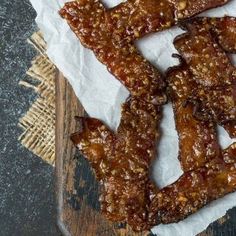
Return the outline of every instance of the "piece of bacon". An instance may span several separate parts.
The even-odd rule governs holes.
[[[149,178],[149,168],[153,159],[156,155],[156,143],[159,135],[158,128],[160,120],[160,110],[157,106],[138,100],[132,98],[122,106],[122,118],[118,129],[116,133],[111,132],[102,122],[92,118],[81,118],[82,124],[82,131],[72,135],[72,139],[74,143],[89,161],[95,172],[97,178],[100,182],[101,188],[101,195],[100,200],[102,213],[109,219],[113,221],[127,222],[135,231],[149,229],[148,218],[149,206],[152,194],[156,189]]]
[[[106,9],[105,16],[105,20],[103,23],[108,27],[110,36],[112,33],[112,39],[119,42],[119,43],[125,40],[127,42],[131,42],[134,40],[153,32],[157,32],[170,27],[185,19],[191,18],[191,17],[208,9],[217,7],[226,4],[230,0],[196,0],[198,1],[190,0],[163,0],[159,1],[153,0],[128,0],[110,9]],[[96,5],[100,1],[92,0],[83,1],[85,0],[79,2],[80,5],[86,5],[87,10],[91,10],[95,12],[97,7],[97,9],[102,9],[101,5],[98,7]],[[73,3],[66,3],[64,9],[72,7],[73,9]],[[107,30],[106,28],[102,28],[103,32]],[[95,4],[94,8],[90,7]]]
[[[217,140],[217,135],[216,130],[215,123],[211,121],[205,121],[197,120],[193,115],[193,104],[185,104],[192,91],[195,87],[195,82],[192,78],[192,75],[188,67],[184,61],[181,61],[181,65],[173,67],[169,69],[166,76],[168,85],[168,93],[173,106],[176,128],[179,138],[179,158],[182,168],[184,172],[191,170],[197,169],[197,168],[205,165],[205,163],[211,160],[219,155],[220,151],[220,147]]]
[[[196,89],[193,91],[192,96],[189,100],[195,103],[195,115],[198,119],[207,120],[211,119],[222,125],[228,122],[236,120],[236,70],[223,50],[219,45],[209,30],[202,27],[195,27],[195,24],[188,28],[190,29],[187,33],[177,37],[174,42],[176,48],[187,63],[197,85]]]
[[[183,24],[182,25],[183,29],[187,29],[188,31],[193,32],[197,29],[197,30],[201,30],[203,28],[211,32],[215,38],[217,42],[222,48],[225,52],[231,53],[235,53],[236,51],[236,18],[234,17],[228,16],[224,16],[226,17],[214,18],[216,17],[209,18],[211,17],[198,17],[191,20]]]
[[[107,25],[106,18],[106,12],[104,6],[99,1],[89,0],[79,1],[66,3],[65,7],[60,12],[61,16],[65,18],[72,29],[79,38],[82,44],[92,50],[100,61],[107,66],[108,70],[120,81],[126,86],[133,96],[141,98],[153,104],[162,104],[166,102],[166,96],[164,92],[165,84],[162,77],[157,69],[143,57],[132,43],[121,45],[121,42],[117,39],[113,37]]]
[[[174,183],[164,188],[153,198],[150,209],[150,222],[157,219],[162,223],[173,223],[182,220],[191,214],[195,212],[210,202],[236,190],[236,144],[234,144],[224,151],[222,157],[217,157],[204,165],[204,166],[192,171],[186,172]]]
[[[122,41],[124,40],[128,42],[138,39],[144,36],[149,33],[156,32],[169,28],[172,26],[185,19],[191,18],[191,17],[208,9],[217,7],[227,3],[229,1],[221,0],[163,0],[159,1],[153,0],[129,0],[107,11],[106,18],[111,32]]]

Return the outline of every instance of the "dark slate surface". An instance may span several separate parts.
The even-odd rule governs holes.
[[[17,139],[21,132],[17,126],[18,120],[27,111],[31,103],[36,99],[36,94],[31,90],[18,85],[19,80],[26,77],[25,73],[30,64],[30,62],[35,55],[35,50],[27,44],[26,39],[36,30],[36,26],[34,22],[35,13],[30,4],[27,0],[0,0],[0,66],[1,70],[0,77],[0,175],[0,236],[42,236],[46,235],[50,236],[59,235],[56,225],[56,214],[54,202],[54,171],[52,167],[45,163],[21,146]]]
[[[49,236],[60,235],[56,226],[56,214],[54,202],[54,171],[52,167],[45,163],[21,146],[17,140],[21,132],[17,125],[18,119],[23,116],[37,96],[32,90],[18,86],[19,80],[26,77],[25,73],[30,64],[31,59],[35,56],[35,51],[26,43],[26,39],[36,30],[36,26],[34,22],[35,13],[27,0],[0,0],[0,66],[1,70],[0,77],[0,179],[0,236]],[[209,235],[219,236],[223,235],[232,236],[236,236],[236,209],[229,211],[229,220],[221,225],[216,222],[208,228]]]

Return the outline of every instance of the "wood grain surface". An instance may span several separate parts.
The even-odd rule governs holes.
[[[70,134],[81,128],[76,123],[74,117],[85,115],[82,107],[69,84],[64,78],[62,74],[59,72],[56,81],[56,115],[56,176],[56,192],[58,212],[58,224],[64,235],[79,236],[137,236],[142,236],[147,235],[150,233],[135,234],[128,226],[121,224],[113,224],[102,217],[102,216],[99,212],[98,192],[99,192],[98,184],[88,163],[84,158],[77,153],[75,148],[70,140]]]
[[[83,108],[76,97],[71,87],[60,72],[56,79],[56,192],[58,216],[58,225],[64,236],[142,236],[153,235],[149,232],[136,234],[127,226],[123,224],[114,224],[103,218],[99,211],[100,207],[98,202],[99,190],[98,184],[93,174],[87,161],[78,153],[70,140],[70,134],[80,129],[74,118],[76,116],[85,116]],[[224,222],[229,222],[229,215],[211,225],[206,232],[201,233],[199,236],[210,236],[221,235],[234,236],[236,235],[235,224],[235,219],[228,225]]]

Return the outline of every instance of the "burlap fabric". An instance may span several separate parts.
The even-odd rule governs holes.
[[[34,89],[37,94],[38,92],[38,97],[32,105],[24,117],[19,120],[19,125],[23,130],[22,134],[20,135],[19,140],[25,147],[44,160],[50,164],[54,166],[55,164],[55,81],[56,69],[52,62],[50,61],[45,52],[46,48],[46,44],[40,32],[35,32],[32,36],[28,41],[37,49],[38,55],[33,59],[31,68],[26,73],[32,78],[32,82],[24,81],[20,81],[20,85],[22,85]]]

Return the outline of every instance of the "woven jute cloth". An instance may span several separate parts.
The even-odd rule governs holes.
[[[19,121],[19,125],[23,130],[22,134],[20,135],[19,140],[22,144],[24,146],[35,154],[40,157],[48,163],[54,166],[55,164],[55,84],[56,68],[46,55],[46,44],[41,33],[39,32],[35,32],[28,41],[31,44],[35,47],[38,53],[36,57],[33,59],[32,64],[30,68],[27,73],[31,78],[31,82],[27,81],[20,81],[20,85],[28,87],[34,89],[37,94],[38,92],[38,97],[32,105],[26,114]]]

